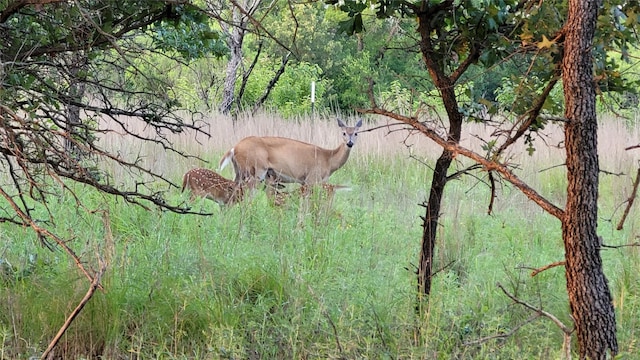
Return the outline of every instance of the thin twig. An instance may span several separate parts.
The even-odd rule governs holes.
[[[602,244],[601,247],[604,248],[616,249],[628,247],[640,247],[640,242],[634,242],[636,243],[632,243],[620,245],[608,245]]]
[[[343,349],[341,345],[337,329],[333,321],[326,310],[323,313],[327,319],[332,328],[337,347],[340,354],[343,354]]]

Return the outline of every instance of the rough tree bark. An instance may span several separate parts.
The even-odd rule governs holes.
[[[458,144],[461,137],[463,118],[458,106],[454,85],[466,68],[476,60],[479,53],[475,48],[470,49],[468,58],[450,75],[445,74],[443,63],[439,61],[432,44],[431,33],[434,29],[431,20],[434,13],[440,10],[440,6],[434,6],[417,11],[418,23],[418,31],[420,35],[420,49],[423,60],[441,96],[449,121],[449,127],[447,137],[447,141],[454,144]],[[425,212],[423,227],[422,243],[418,268],[418,296],[430,295],[434,249],[441,207],[441,203],[448,178],[448,171],[455,155],[451,150],[445,148],[435,164],[428,202],[424,204]],[[444,6],[449,6],[453,3],[447,2]]]
[[[246,31],[246,21],[240,10],[235,5],[232,9],[232,20],[233,26],[231,28],[223,22],[220,23],[222,28],[227,32],[227,44],[230,50],[230,58],[227,67],[222,100],[219,110],[224,114],[228,114],[235,99],[235,85],[237,77],[237,72],[241,65],[243,58],[243,54],[242,50],[243,42]]]
[[[418,292],[419,296],[430,294],[434,251],[442,199],[447,181],[447,173],[453,159],[451,151],[444,149],[437,161],[434,169],[428,202],[424,205],[425,211],[422,240],[418,271]],[[421,50],[423,54],[423,58],[439,91],[449,118],[449,127],[448,140],[456,143],[460,141],[463,119],[458,109],[454,87],[450,81],[434,62],[431,56],[432,49],[429,39],[430,29],[428,25],[429,20],[420,18],[419,30],[422,40]]]
[[[69,55],[69,71],[71,75],[69,82],[68,96],[76,103],[81,104],[86,88],[86,77],[80,73],[87,71],[87,55],[82,51],[79,52]],[[83,131],[81,128],[82,123],[81,114],[81,108],[73,103],[66,104],[66,130],[70,137],[74,136],[78,131]],[[78,160],[82,155],[80,150],[70,138],[65,139],[65,147],[70,159],[74,159]],[[81,135],[84,139],[88,138],[87,133]]]
[[[597,228],[598,175],[599,169],[597,147],[597,121],[595,104],[596,96],[592,65],[591,49],[597,18],[599,0],[570,0],[568,17],[565,29],[565,42],[563,62],[563,82],[566,106],[565,115],[567,122],[565,128],[567,176],[568,184],[565,214],[562,224],[563,239],[565,248],[567,288],[571,311],[575,324],[579,350],[580,359],[605,359],[609,350],[614,357],[618,350],[615,315],[610,292],[603,270]]]

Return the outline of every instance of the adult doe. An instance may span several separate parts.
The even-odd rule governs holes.
[[[252,136],[244,138],[226,153],[221,160],[219,167],[221,171],[229,162],[233,162],[235,173],[235,182],[239,184],[246,183],[252,188],[256,186],[257,182],[266,180],[271,183],[299,183],[305,185],[312,185],[325,183],[331,175],[345,164],[356,141],[363,120],[358,121],[354,127],[348,127],[338,118],[338,124],[342,131],[343,143],[335,149],[325,149],[315,145],[292,139],[280,137],[260,137]]]

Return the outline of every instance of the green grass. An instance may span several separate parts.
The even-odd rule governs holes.
[[[497,286],[497,282],[524,301],[547,310],[570,325],[563,267],[556,267],[531,277],[531,270],[563,259],[563,252],[559,221],[544,213],[510,186],[501,185],[492,216],[487,214],[490,191],[471,177],[449,183],[443,205],[435,263],[437,272],[427,310],[419,319],[415,313],[415,267],[420,246],[422,207],[417,205],[427,199],[431,170],[401,154],[380,156],[359,145],[345,167],[332,176],[332,183],[351,185],[351,191],[338,191],[330,207],[320,196],[308,200],[293,198],[283,207],[272,206],[262,192],[242,204],[223,209],[211,201],[199,200],[192,206],[212,212],[212,216],[183,215],[142,209],[76,187],[86,208],[105,211],[92,216],[66,193],[49,205],[56,216],[56,232],[67,240],[89,267],[97,268],[96,253],[109,263],[102,290],[97,292],[65,335],[55,354],[68,358],[147,359],[302,359],[349,358],[398,359],[560,359],[562,342],[561,331],[545,317],[524,326],[511,337],[472,344],[476,340],[509,332],[532,314],[506,297]],[[0,275],[0,359],[26,359],[40,354],[88,289],[88,282],[63,252],[44,249],[30,231],[0,224],[0,258],[13,266]],[[640,307],[639,248],[603,250],[604,265],[616,306],[621,358],[633,359],[638,350]],[[602,176],[600,232],[611,245],[635,242],[640,221],[634,209],[623,232],[614,231],[615,207],[624,197],[620,192],[628,187],[621,178]],[[522,172],[522,176],[561,207],[564,188],[562,168],[539,172]],[[168,193],[168,200],[177,202],[188,197],[176,190]],[[536,167],[546,168],[555,161],[545,160]],[[186,166],[174,170],[177,179]]]

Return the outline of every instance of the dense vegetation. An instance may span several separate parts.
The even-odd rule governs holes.
[[[363,134],[349,162],[332,177],[332,183],[351,185],[351,190],[337,192],[332,205],[320,197],[307,200],[294,198],[284,207],[274,207],[261,192],[252,200],[224,210],[204,199],[192,205],[214,214],[206,217],[143,209],[103,196],[79,184],[74,187],[87,209],[103,214],[99,217],[90,216],[68,193],[53,185],[57,200],[49,205],[57,215],[55,230],[64,235],[89,264],[97,267],[97,255],[109,264],[102,291],[98,291],[67,332],[55,354],[69,358],[91,357],[120,358],[328,358],[335,357],[475,359],[516,358],[560,358],[563,335],[556,326],[545,317],[526,323],[534,313],[514,303],[495,286],[499,282],[512,294],[569,322],[563,268],[554,268],[531,277],[531,270],[563,258],[558,223],[506,184],[501,188],[493,216],[486,215],[489,189],[473,178],[465,177],[450,186],[438,250],[434,288],[425,318],[415,318],[414,266],[419,248],[420,208],[415,205],[426,197],[425,180],[431,176],[430,169],[420,163],[436,156],[434,147],[414,136],[407,141],[426,158],[410,159],[401,134],[381,130]],[[0,227],[2,264],[0,295],[0,357],[26,359],[40,353],[87,289],[86,280],[66,255],[40,247],[32,232],[4,224]],[[637,247],[602,250],[618,314],[620,346],[622,357],[632,359],[637,350],[640,308]],[[337,136],[334,121],[292,125],[270,117],[242,120],[234,132],[223,126],[212,130],[230,139],[211,139],[195,145],[187,134],[173,140],[215,162],[233,139],[249,133],[267,134],[280,129],[295,137],[333,146]],[[615,231],[620,206],[630,188],[627,177],[605,175],[601,187],[601,233],[609,246],[635,242],[639,225],[636,207],[623,231]],[[547,171],[521,173],[535,187],[555,201],[562,202],[565,184],[561,150],[538,151],[530,158],[522,148],[513,160]],[[614,173],[631,171],[635,164],[632,154],[623,152],[620,139],[633,139],[638,133],[609,118],[602,128],[603,167]],[[178,182],[183,172],[192,167],[207,165],[158,152],[152,145],[140,148],[113,137],[101,139],[125,153],[142,151],[144,161],[167,173]],[[167,199],[181,201],[189,197],[175,188],[164,189]],[[483,135],[483,127],[473,127],[468,134]],[[549,142],[557,140],[557,130],[549,129]],[[211,124],[224,124],[226,120],[211,118]],[[128,174],[113,172],[124,182]],[[525,324],[509,337],[500,338]]]

